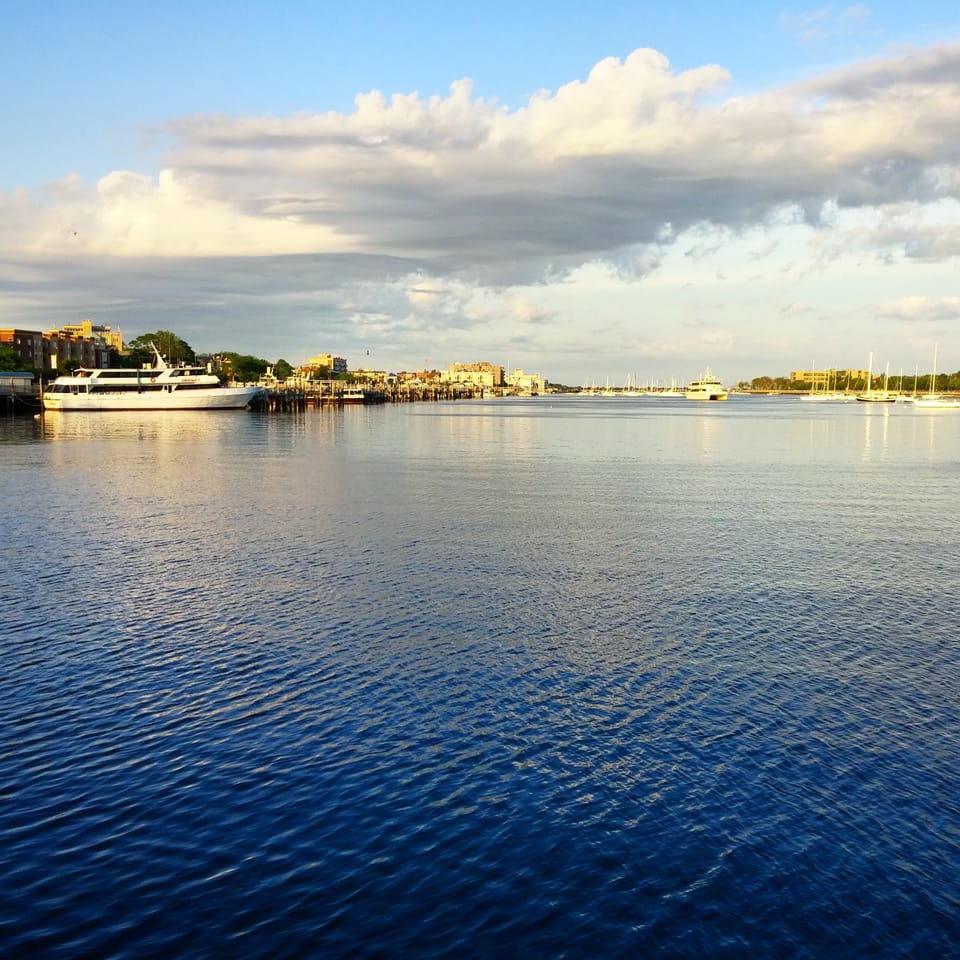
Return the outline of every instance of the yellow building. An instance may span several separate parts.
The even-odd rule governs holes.
[[[62,325],[57,332],[70,336],[84,338],[100,338],[106,346],[119,352],[123,351],[123,339],[121,330],[119,328],[114,333],[110,326],[96,325],[90,320],[86,319],[75,325]]]
[[[818,387],[822,386],[833,388],[837,388],[848,382],[854,383],[860,381],[866,381],[868,374],[867,370],[844,369],[840,370],[830,368],[823,370],[810,371],[806,370],[794,370],[790,372],[790,379],[797,382],[811,383]]]
[[[506,376],[506,385],[522,396],[537,396],[546,393],[546,380],[539,374],[527,374],[520,368],[516,368],[512,374]]]
[[[455,363],[442,373],[441,380],[445,382],[464,383],[480,387],[487,387],[498,388],[504,386],[504,374],[503,367],[485,362],[478,362],[470,364]]]
[[[347,373],[347,361],[343,358],[328,354],[319,354],[306,360],[301,369],[306,372],[313,372],[321,368],[325,368],[332,374]]]

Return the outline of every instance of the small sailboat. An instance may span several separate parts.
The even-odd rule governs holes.
[[[843,402],[849,400],[850,396],[836,389],[836,370],[826,370],[822,379],[822,390],[816,391],[816,371],[814,366],[811,379],[811,385],[809,393],[802,396],[802,399],[816,401]],[[834,378],[832,390],[830,377],[832,372]]]
[[[941,394],[936,392],[936,379],[938,344],[935,344],[934,353],[933,370],[930,383],[930,392],[915,398],[913,402],[914,408],[929,409],[953,409],[960,408],[960,400],[949,398],[944,398]]]
[[[913,390],[912,394],[901,394],[899,401],[903,403],[913,403],[917,398],[917,396],[918,364],[915,368],[915,372],[913,380]]]
[[[869,359],[868,369],[867,388],[865,392],[856,396],[857,401],[864,402],[886,402],[891,403],[896,400],[896,394],[889,392],[887,388],[889,372],[889,362],[887,366],[887,371],[884,377],[884,385],[883,390],[875,391],[872,388],[872,368],[873,354],[871,351]]]

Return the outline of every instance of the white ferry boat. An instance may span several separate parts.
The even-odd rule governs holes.
[[[366,393],[361,387],[346,387],[341,394],[341,402],[345,404],[362,404],[366,402]]]
[[[684,392],[687,400],[709,400],[716,401],[727,400],[728,394],[724,388],[720,379],[710,373],[709,368],[700,378],[691,382]]]
[[[266,393],[260,386],[226,387],[217,376],[200,367],[167,364],[155,346],[151,344],[155,357],[154,366],[135,369],[125,368],[90,369],[81,367],[72,375],[59,376],[42,394],[44,410],[75,411],[181,410],[216,409],[243,409],[254,399]]]

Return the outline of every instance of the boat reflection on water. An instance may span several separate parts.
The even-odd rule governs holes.
[[[224,435],[236,435],[236,419],[214,411],[178,411],[175,416],[163,411],[135,411],[91,412],[81,416],[49,410],[35,417],[40,424],[43,439],[59,441],[112,439],[117,440],[147,440],[172,443],[208,441]]]

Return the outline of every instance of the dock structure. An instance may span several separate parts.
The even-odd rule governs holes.
[[[327,380],[323,381],[309,381],[302,386],[294,387],[280,387],[264,391],[264,395],[251,403],[251,409],[266,412],[296,412],[310,408],[339,407],[346,404],[361,403],[365,405],[375,404],[470,399],[482,396],[482,391],[478,388],[459,383],[356,383],[350,384],[343,381]],[[362,393],[362,398],[358,400],[357,393]]]
[[[260,412],[300,412],[308,409],[335,408],[358,402],[365,405],[389,403],[430,402],[482,398],[483,389],[468,384],[444,382],[422,383],[348,383],[336,380],[322,381],[308,381],[300,386],[284,386],[263,389],[248,405],[249,409]],[[42,410],[40,383],[33,381],[31,374],[13,375],[0,372],[0,414],[34,414]],[[356,394],[362,392],[362,399],[358,400]]]
[[[8,415],[18,415],[35,414],[41,409],[40,384],[34,381],[32,372],[0,372],[0,413]]]

